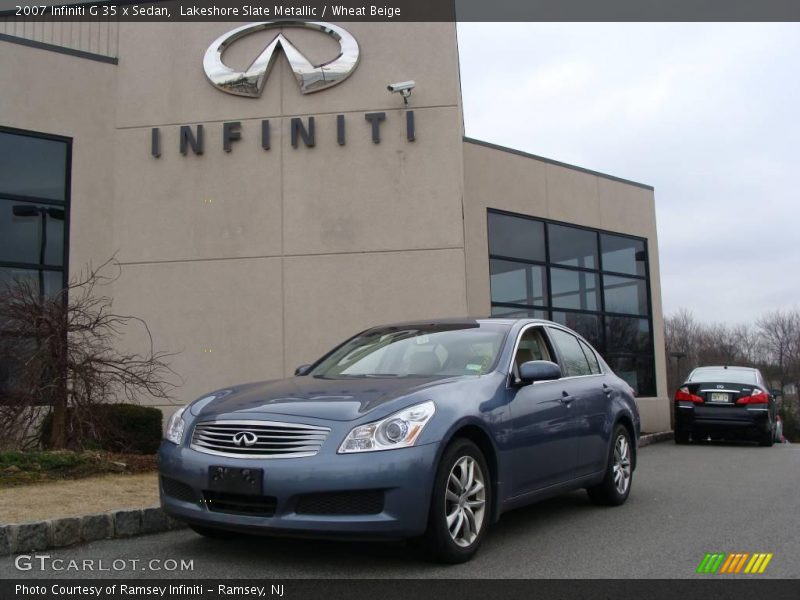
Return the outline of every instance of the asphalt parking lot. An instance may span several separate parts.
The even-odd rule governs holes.
[[[98,572],[17,571],[12,557],[0,559],[0,578],[160,577],[281,578],[381,578],[404,577],[433,578],[673,578],[696,577],[695,570],[707,552],[769,552],[775,554],[764,575],[734,575],[729,577],[800,577],[800,444],[764,448],[741,444],[711,444],[679,446],[669,442],[642,448],[631,495],[626,505],[618,508],[601,508],[591,505],[582,491],[505,514],[473,562],[452,567],[422,561],[403,543],[368,543],[250,538],[228,541],[210,541],[186,530],[122,540],[109,540],[72,548],[42,552],[54,558],[102,561],[107,567],[116,559],[139,559],[136,569]],[[153,559],[193,560],[194,571],[179,573],[142,570],[142,565]]]

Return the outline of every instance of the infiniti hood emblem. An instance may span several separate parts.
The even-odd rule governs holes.
[[[262,22],[245,25],[234,29],[214,40],[205,53],[203,65],[207,77],[214,86],[227,93],[250,97],[259,97],[277,57],[279,47],[286,57],[303,94],[315,92],[337,85],[349,77],[358,65],[360,51],[356,39],[345,29],[329,23],[287,20]],[[280,32],[255,59],[245,71],[237,71],[227,66],[221,58],[227,48],[242,37],[262,30],[289,27],[315,30],[328,35],[339,42],[340,52],[338,56],[325,63],[314,65]]]
[[[244,447],[250,447],[256,444],[258,438],[256,434],[252,432],[248,431],[241,431],[243,432],[238,432],[233,435],[233,441],[237,446]]]

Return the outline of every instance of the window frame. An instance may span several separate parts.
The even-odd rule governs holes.
[[[64,195],[63,201],[31,195],[5,193],[0,187],[0,198],[14,202],[21,202],[34,205],[45,205],[64,209],[64,228],[61,266],[45,264],[0,260],[0,268],[6,268],[35,271],[62,272],[62,288],[66,288],[69,280],[69,253],[71,209],[72,153],[73,138],[66,136],[16,128],[0,125],[0,134],[4,134],[30,137],[66,144]]]
[[[644,397],[658,396],[658,379],[656,371],[656,359],[654,334],[650,255],[648,239],[644,237],[539,217],[532,216],[494,208],[486,208],[487,251],[490,266],[492,260],[501,260],[516,263],[543,266],[545,271],[546,305],[531,305],[493,301],[490,294],[490,306],[527,311],[537,310],[543,312],[550,321],[555,313],[595,315],[599,320],[599,343],[596,347],[579,337],[601,356],[609,354],[606,350],[607,343],[606,324],[608,318],[621,317],[642,319],[647,321],[649,332],[649,342],[646,351],[631,353],[613,352],[614,357],[621,354],[648,358],[651,364],[653,379],[652,389],[637,395]],[[489,253],[490,232],[489,217],[491,213],[543,223],[545,260],[529,260]],[[550,233],[550,226],[566,227],[590,232],[594,234],[597,256],[597,268],[578,267],[551,262]],[[562,308],[553,306],[551,268],[594,274],[597,278],[597,310]],[[640,275],[616,271],[605,270],[603,264],[602,235],[614,236],[641,242],[644,254],[644,274]],[[647,315],[614,312],[606,310],[605,291],[605,276],[644,281]],[[491,289],[491,268],[489,275]]]

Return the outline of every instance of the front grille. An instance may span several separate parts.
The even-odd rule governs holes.
[[[207,491],[203,491],[204,502],[210,511],[234,514],[253,515],[268,517],[274,516],[277,503],[277,498],[272,496],[264,496],[233,494],[221,492]]]
[[[199,423],[195,426],[190,447],[197,451],[215,455],[257,458],[294,458],[316,455],[330,432],[329,428],[300,424],[264,421],[233,421],[221,420]]]
[[[295,509],[296,514],[317,515],[366,515],[377,514],[383,511],[384,501],[384,492],[380,490],[367,490],[363,491],[308,494],[299,497]]]
[[[169,477],[161,476],[161,484],[164,494],[178,500],[186,502],[194,502],[197,497],[193,489],[189,485]]]

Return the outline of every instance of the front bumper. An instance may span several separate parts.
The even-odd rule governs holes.
[[[438,443],[385,451],[339,455],[331,450],[311,457],[276,459],[245,459],[210,455],[164,441],[159,451],[160,493],[162,507],[173,518],[192,524],[215,528],[252,533],[322,537],[389,538],[402,538],[420,535],[426,529],[432,483],[436,468]],[[275,499],[274,512],[271,516],[218,512],[206,501],[209,469],[214,466],[264,469],[262,495]],[[369,514],[298,514],[298,500],[316,494],[358,492],[383,493],[382,511]],[[173,496],[165,492],[164,477],[184,484],[187,494]]]

